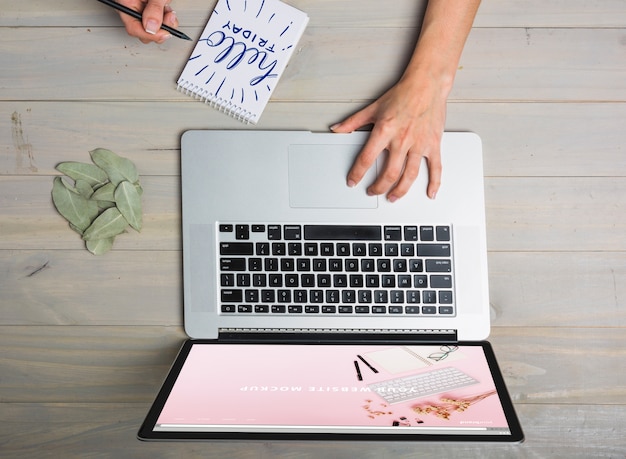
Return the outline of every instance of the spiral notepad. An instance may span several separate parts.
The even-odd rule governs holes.
[[[219,0],[190,57],[177,82],[178,89],[243,122],[256,124],[280,78],[308,22],[308,16],[303,12],[278,0]]]

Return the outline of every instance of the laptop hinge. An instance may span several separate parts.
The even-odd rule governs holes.
[[[313,329],[297,328],[220,328],[219,340],[231,342],[248,342],[252,341],[265,342],[347,342],[378,342],[382,341],[405,342],[415,343],[420,342],[457,342],[457,331],[452,329],[444,330],[409,329],[404,330],[392,329],[324,329],[317,328]]]

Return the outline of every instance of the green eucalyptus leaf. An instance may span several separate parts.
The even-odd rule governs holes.
[[[114,237],[104,239],[98,239],[86,241],[86,247],[92,254],[97,255],[101,255],[111,250],[114,242]]]
[[[70,228],[82,236],[84,234],[84,230],[81,229],[77,227],[71,223],[69,223]]]
[[[92,164],[76,162],[64,162],[57,165],[56,169],[68,176],[76,181],[83,180],[87,182],[92,187],[96,187],[105,183],[108,181],[108,177],[105,171],[96,165]]]
[[[129,181],[133,183],[137,182],[139,178],[138,172],[135,166],[130,160],[121,157],[109,150],[101,148],[98,148],[90,152],[91,158],[96,165],[105,171],[110,181],[115,185],[116,185],[125,180]]]
[[[75,185],[76,190],[79,194],[87,199],[90,199],[94,192],[92,187],[87,181],[79,179],[80,180],[76,180]]]
[[[85,230],[83,237],[86,241],[102,239],[107,239],[118,235],[125,231],[129,223],[115,206],[106,210],[96,218],[90,226]]]
[[[112,183],[109,182],[101,187],[94,191],[93,196],[92,194],[91,199],[98,201],[102,201],[115,202],[114,194],[116,186]]]
[[[123,181],[118,186],[115,191],[115,200],[118,209],[131,226],[138,231],[140,231],[142,227],[142,211],[141,198],[135,187],[131,182]]]
[[[53,182],[52,197],[54,205],[58,211],[78,231],[83,231],[88,228],[93,220],[99,212],[97,204],[93,201],[88,200],[68,187],[61,177],[56,177]]]

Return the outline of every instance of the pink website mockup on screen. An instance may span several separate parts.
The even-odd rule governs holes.
[[[157,421],[155,430],[165,431],[190,430],[200,431],[341,432],[405,432],[409,429],[430,434],[457,432],[480,435],[509,434],[508,425],[483,351],[480,346],[432,345],[284,345],[194,344]]]

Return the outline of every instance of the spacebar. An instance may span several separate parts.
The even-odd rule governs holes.
[[[340,225],[304,225],[304,240],[382,240],[382,235],[381,228],[378,226],[341,225]]]

